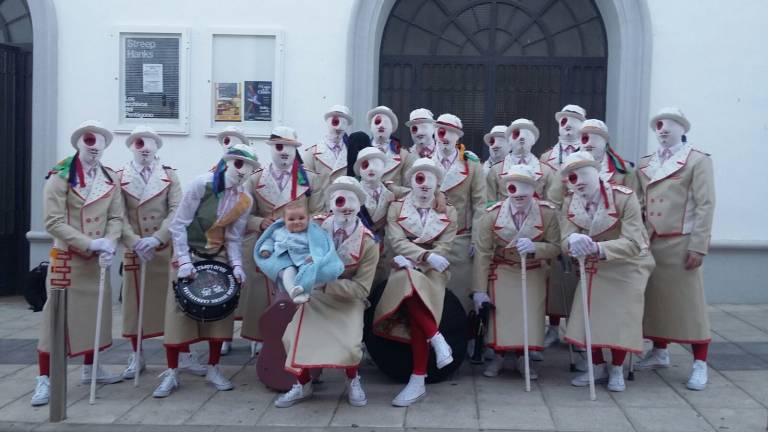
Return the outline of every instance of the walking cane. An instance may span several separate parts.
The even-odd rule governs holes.
[[[630,351],[629,356],[629,370],[627,380],[630,381],[634,381],[634,370],[633,359],[633,355]]]
[[[585,335],[588,369],[590,400],[594,401],[596,398],[594,378],[594,370],[592,356],[592,352],[591,329],[589,315],[589,310],[586,275],[585,264],[585,258],[581,255],[578,259],[580,271],[581,299],[584,319]]]
[[[100,339],[100,335],[102,323],[103,304],[105,287],[105,282],[106,266],[100,266],[99,286],[98,295],[96,326],[94,341],[94,348],[93,352],[94,358],[91,370],[91,374],[90,395],[89,404],[93,405],[95,403],[96,395],[96,385],[98,368]]]
[[[569,259],[568,257],[561,255],[561,266],[563,274],[560,279],[559,283],[562,297],[563,301],[563,309],[566,320],[570,320],[570,312],[567,307],[567,300],[565,288],[564,275],[571,273],[570,269],[570,265],[566,264],[566,260]],[[569,364],[569,368],[570,372],[577,372],[576,365],[574,359],[574,355],[573,348],[572,344],[568,343]]]
[[[145,289],[146,269],[146,263],[142,260],[140,263],[140,277],[139,302],[137,336],[137,346],[136,359],[135,359],[137,367],[134,376],[134,387],[139,387],[139,378],[141,371],[142,337],[143,339],[143,325]]]
[[[527,293],[527,275],[526,254],[521,254],[521,272],[522,292],[523,314],[524,349],[524,365],[525,387],[525,392],[530,392],[531,388],[530,383],[529,347],[528,326],[528,316]]]

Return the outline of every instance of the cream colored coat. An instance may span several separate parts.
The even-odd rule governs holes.
[[[320,202],[324,210],[328,211],[328,197],[325,191],[327,187],[335,181],[338,177],[346,175],[347,161],[347,147],[342,143],[338,158],[325,142],[310,146],[305,150],[302,156],[305,168],[315,173],[317,179],[316,184],[312,183],[313,188],[320,197]]]
[[[596,254],[587,258],[586,267],[587,288],[589,313],[592,335],[592,346],[596,348],[615,348],[641,354],[643,347],[642,322],[644,302],[644,293],[647,281],[654,266],[654,261],[648,249],[648,239],[642,224],[642,218],[639,203],[631,189],[623,186],[612,186],[601,183],[601,202],[593,218],[586,213],[584,201],[579,195],[566,195],[561,222],[562,250],[568,254],[568,237],[574,233],[588,234],[597,244],[604,258],[599,260]],[[567,328],[566,340],[580,347],[585,346],[584,316],[581,299],[581,284],[578,285]]]
[[[104,237],[116,243],[120,237],[123,212],[123,203],[116,173],[108,168],[98,169],[88,195],[84,197],[84,190],[78,186],[72,187],[54,171],[47,180],[43,192],[43,209],[46,230],[54,239],[50,265],[46,281],[47,289],[67,289],[67,354],[74,356],[93,352],[96,323],[100,266],[96,255],[87,251],[92,239]],[[111,345],[112,312],[109,295],[105,295],[102,304],[102,323],[99,349],[103,350]],[[52,311],[47,302],[43,310],[43,318],[37,350],[50,353],[51,345],[50,339]],[[105,281],[105,294],[110,292],[108,276]]]
[[[534,241],[536,252],[527,256],[526,268],[529,350],[543,350],[544,330],[543,324],[545,313],[548,269],[551,259],[558,255],[560,237],[557,216],[554,204],[534,199],[528,214],[519,231],[515,226],[508,198],[489,208],[476,227],[476,252],[474,260],[474,292],[487,292],[496,309],[490,314],[488,345],[497,351],[520,350],[524,347],[521,268],[521,258],[516,249],[516,241],[520,238],[528,238]]]
[[[398,199],[403,198],[410,190],[410,180],[405,177],[407,170],[418,158],[407,149],[402,147],[397,155],[387,150],[387,161],[384,168],[384,173],[382,176],[382,180],[387,187],[393,192]]]
[[[402,200],[393,202],[389,209],[388,217],[387,234],[394,255],[401,255],[413,262],[413,268],[392,270],[387,284],[375,310],[373,324],[374,332],[383,337],[404,342],[410,342],[410,332],[404,313],[400,314],[400,306],[404,300],[416,294],[424,303],[439,327],[442,315],[446,285],[451,276],[451,266],[443,273],[435,271],[425,260],[427,253],[431,252],[446,256],[456,236],[456,210],[449,205],[445,214],[438,213],[430,208],[426,222],[423,226],[419,215],[409,195]]]
[[[125,248],[123,259],[123,284],[122,289],[123,337],[137,336],[141,263],[137,255],[131,249],[139,238],[153,236],[161,242],[152,260],[146,264],[144,310],[142,332],[143,338],[150,338],[163,335],[165,305],[170,276],[170,262],[172,258],[172,246],[168,228],[182,195],[179,179],[172,168],[156,164],[151,176],[146,184],[130,162],[119,173],[125,212],[121,239]]]
[[[508,195],[501,176],[505,174],[513,166],[520,160],[514,154],[510,154],[505,157],[504,161],[496,164],[490,167],[489,172],[486,178],[486,199],[489,204],[504,200]],[[551,184],[552,179],[550,178],[553,174],[552,170],[539,162],[539,159],[532,155],[530,165],[534,172],[534,177],[536,180],[535,193],[540,200],[547,200],[546,194],[547,186]]]
[[[295,374],[299,374],[303,368],[343,368],[357,366],[362,358],[362,344],[364,321],[364,313],[379,258],[379,246],[373,239],[373,234],[358,222],[357,229],[338,247],[337,252],[345,266],[345,270],[339,278],[320,289],[313,290],[310,301],[300,306],[286,329],[282,339],[287,354],[285,369]],[[330,233],[334,232],[332,216],[322,223],[322,227]]]
[[[708,253],[715,203],[714,177],[711,157],[687,144],[662,165],[656,152],[640,159],[638,177],[645,207],[646,227],[651,239],[651,249],[657,264],[648,283],[644,321],[644,335],[649,338],[691,343],[708,342],[711,338],[701,267],[693,270],[684,270],[684,264],[688,250],[704,254]]]

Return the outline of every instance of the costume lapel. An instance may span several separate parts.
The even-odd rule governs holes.
[[[543,224],[540,209],[537,201],[533,200],[529,211],[519,231],[515,225],[509,197],[502,204],[494,225],[494,231],[497,236],[507,244],[507,248],[514,247],[519,238],[529,238],[533,240],[540,238],[543,233]]]
[[[270,172],[271,164],[264,168],[255,189],[257,194],[271,205],[272,205],[274,211],[291,201],[290,196],[291,189],[290,178],[281,192],[280,188]],[[307,187],[303,186],[298,186],[297,197],[306,192]]]
[[[589,231],[592,224],[592,220],[586,210],[586,204],[580,194],[573,194],[572,199],[568,208],[567,215],[568,220],[569,220],[584,231]]]
[[[404,201],[397,222],[405,231],[416,237],[413,242],[418,244],[430,242],[441,234],[448,226],[450,221],[445,214],[437,213],[434,209],[430,209],[425,224],[422,226],[419,213],[412,201],[409,194]]]
[[[84,206],[88,205],[102,198],[110,193],[115,186],[113,182],[104,174],[104,168],[99,165],[96,175],[92,181],[92,184],[86,200],[85,201]]]
[[[170,180],[165,169],[158,163],[156,163],[148,182],[144,188],[139,205],[143,204],[158,195],[170,186]]]
[[[382,184],[378,202],[374,200],[374,198],[366,193],[366,199],[365,206],[368,211],[373,223],[375,224],[386,217],[390,203],[394,198],[394,194],[390,191]]]
[[[445,174],[440,187],[441,191],[447,192],[455,188],[465,181],[469,174],[469,168],[465,161],[460,160],[458,153],[456,158],[451,165]],[[442,164],[438,152],[434,152],[432,158],[435,163],[442,168]]]
[[[347,147],[342,143],[338,158],[334,154],[332,150],[330,149],[326,140],[325,139],[321,145],[316,145],[313,155],[320,163],[331,171],[331,175],[346,167],[347,155]]]
[[[612,187],[606,183],[602,183],[601,186],[602,189],[601,194],[600,203],[595,213],[590,226],[589,233],[590,236],[595,237],[612,228],[618,220],[618,215],[615,206],[613,191]]]
[[[649,180],[649,184],[657,182],[666,178],[672,175],[684,167],[686,164],[692,148],[690,145],[685,145],[682,149],[662,164],[659,158],[658,152],[653,152],[647,165],[639,169]]]
[[[397,169],[400,164],[402,160],[401,155],[393,152],[388,148],[386,154],[387,158],[384,169],[384,175],[388,174],[393,171]]]
[[[356,227],[352,234],[347,237],[339,246],[336,250],[337,254],[346,267],[355,266],[359,261],[362,255],[364,236],[364,226],[358,222]],[[325,219],[322,224],[321,227],[333,237],[334,230],[333,221],[333,216],[332,216]]]
[[[136,173],[132,163],[128,162],[124,167],[122,171],[121,182],[121,187],[123,192],[137,200],[140,200],[144,187],[144,182],[140,175]]]

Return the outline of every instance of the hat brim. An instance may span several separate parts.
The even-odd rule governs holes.
[[[360,177],[360,165],[363,161],[377,158],[381,160],[386,164],[387,158],[383,153],[380,152],[361,157],[358,154],[358,158],[353,165],[353,169],[356,175]]]
[[[155,140],[159,150],[163,145],[162,138],[157,134],[152,132],[146,131],[140,131],[142,132],[132,133],[126,138],[125,143],[126,147],[130,147],[136,138],[142,137],[151,138]]]
[[[690,129],[690,122],[685,118],[681,116],[673,114],[660,114],[655,116],[650,120],[649,125],[652,131],[656,129],[655,125],[658,120],[665,119],[670,119],[675,121],[683,125],[684,129],[684,133],[688,133]]]
[[[589,128],[582,128],[580,131],[581,134],[593,134],[598,135],[602,137],[608,142],[610,142],[610,138],[609,134],[605,131],[601,129],[592,127],[587,127]]]
[[[556,122],[560,122],[561,118],[565,116],[573,117],[578,119],[583,122],[584,121],[586,121],[586,117],[583,115],[579,113],[571,111],[560,111],[555,114]]]
[[[328,119],[330,117],[334,115],[338,115],[340,117],[344,118],[348,121],[349,125],[353,125],[353,120],[351,116],[348,114],[342,112],[336,111],[332,111],[324,114],[324,119]]]
[[[509,125],[505,133],[506,137],[510,137],[514,129],[528,130],[532,132],[534,136],[534,141],[538,141],[540,136],[540,132],[538,128],[527,125],[513,125],[515,126]]]
[[[571,172],[577,169],[584,167],[592,167],[600,171],[600,162],[587,160],[581,160],[566,166],[562,166],[560,171],[561,177],[565,177]]]
[[[99,134],[105,136],[105,148],[109,146],[113,139],[113,133],[105,128],[91,125],[87,126],[81,127],[74,131],[71,137],[71,144],[77,151],[77,143],[81,136],[87,132],[91,132]]]
[[[501,174],[500,176],[505,185],[513,181],[517,181],[529,184],[536,187],[536,180],[532,177],[515,174]]]
[[[424,165],[420,166],[412,166],[406,173],[406,177],[410,183],[410,180],[415,173],[419,171],[429,171],[433,173],[437,178],[439,183],[441,183],[444,175],[444,173],[442,169],[436,166],[428,165]]]
[[[352,192],[357,196],[359,200],[361,205],[365,205],[364,204],[366,200],[366,195],[362,188],[358,186],[358,187],[345,183],[333,183],[327,187],[327,196],[330,198],[335,191],[344,190]]]
[[[436,123],[434,119],[426,118],[416,118],[418,119],[409,120],[405,122],[405,125],[410,128],[413,124],[414,125],[425,123],[430,123],[434,124]]]
[[[464,131],[453,125],[447,123],[441,122],[436,122],[436,126],[443,127],[447,129],[449,129],[455,132],[459,135],[460,138],[464,136]]]
[[[502,137],[506,138],[506,133],[498,132],[492,132],[484,135],[483,140],[486,145],[490,145],[488,140],[492,137]]]
[[[218,133],[217,133],[216,137],[218,142],[223,145],[223,140],[225,136],[233,136],[239,138],[242,142],[243,144],[248,145],[249,141],[248,137],[244,134],[239,132],[227,131],[222,131]]]
[[[242,160],[247,163],[251,164],[254,168],[258,168],[260,165],[257,159],[246,157],[241,155],[233,154],[226,154],[222,156],[223,161],[238,160]]]
[[[266,141],[267,145],[272,145],[281,144],[291,146],[298,148],[302,145],[302,143],[298,141],[286,138],[281,138],[277,137],[279,138],[271,138]]]
[[[375,108],[367,112],[367,118],[368,124],[376,114],[382,114],[387,116],[391,121],[393,125],[393,131],[396,131],[398,127],[398,120],[394,113],[391,111],[380,109],[375,109]]]

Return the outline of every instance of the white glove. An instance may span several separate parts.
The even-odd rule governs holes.
[[[524,254],[535,253],[536,249],[534,244],[532,240],[528,238],[519,238],[516,243],[516,248],[519,254],[523,255]]]
[[[146,237],[140,239],[135,242],[133,248],[135,252],[144,252],[155,249],[161,245],[161,241],[152,236]]]
[[[233,268],[233,274],[238,283],[243,284],[246,280],[246,275],[241,265],[235,265]]]
[[[492,303],[490,298],[487,294],[483,292],[475,292],[472,297],[474,303],[475,313],[479,313],[484,303]]]
[[[439,272],[445,271],[448,267],[450,263],[447,259],[440,255],[435,253],[430,253],[427,259],[427,261],[433,268]]]
[[[196,272],[193,264],[189,262],[181,265],[180,266],[177,273],[177,277],[180,279],[187,278],[195,278]]]
[[[571,255],[578,257],[583,257],[592,254],[597,253],[597,245],[589,236],[578,233],[573,233],[568,237],[569,247]]]
[[[106,268],[110,267],[115,254],[112,252],[100,252],[98,256],[99,262],[100,267],[105,268]]]
[[[400,268],[411,268],[413,267],[411,261],[401,255],[398,255],[393,258],[394,263]]]
[[[90,251],[98,253],[102,252],[106,252],[115,253],[115,247],[114,243],[110,240],[106,238],[99,238],[91,240],[88,248]]]
[[[475,245],[472,243],[470,243],[468,250],[468,254],[469,258],[473,258],[475,254]]]

